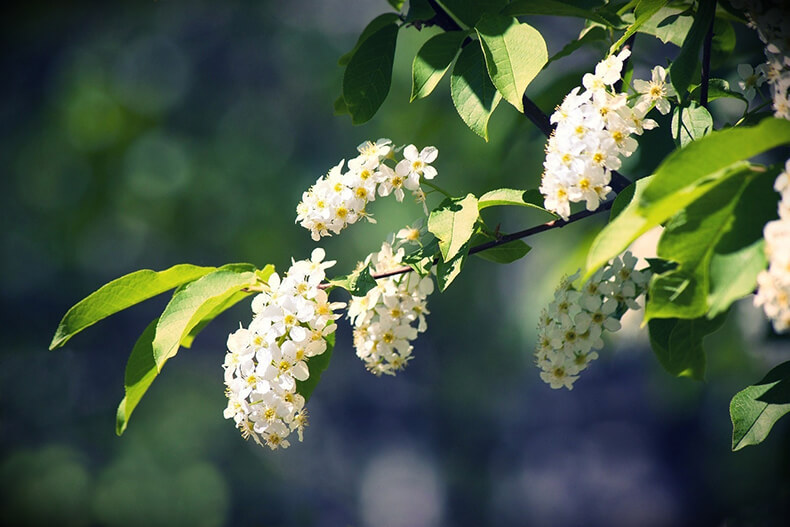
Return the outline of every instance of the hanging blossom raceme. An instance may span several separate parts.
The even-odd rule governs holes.
[[[603,348],[603,331],[616,332],[621,328],[619,320],[628,309],[640,309],[636,299],[645,292],[650,275],[648,270],[635,271],[637,260],[630,252],[625,252],[622,256],[615,259],[592,276],[580,290],[572,286],[579,273],[563,279],[556,290],[554,299],[541,314],[538,327],[538,342],[535,353],[537,365],[541,368],[541,379],[555,389],[565,387],[570,390],[580,374],[598,355],[597,351]]]
[[[302,201],[298,204],[296,222],[310,231],[313,240],[318,241],[321,237],[339,233],[347,226],[362,218],[375,222],[365,207],[379,196],[394,195],[398,202],[402,201],[406,190],[411,190],[416,200],[424,205],[425,195],[420,184],[422,180],[432,180],[437,174],[437,170],[431,165],[438,157],[438,150],[431,146],[419,150],[412,144],[402,149],[403,159],[390,166],[401,149],[393,148],[390,139],[380,139],[375,142],[368,141],[358,146],[359,155],[347,162],[347,171],[343,171],[344,160],[335,166],[302,195]]]
[[[778,118],[790,119],[790,7],[785,1],[750,1],[738,0],[731,2],[734,7],[745,10],[750,22],[750,26],[757,30],[759,36],[765,46],[766,63],[758,66],[752,71],[752,75],[746,75],[742,86],[748,98],[749,89],[759,87],[763,78],[771,87],[774,115]],[[739,67],[739,73],[742,77],[749,73],[748,69]]]
[[[611,55],[597,65],[594,72],[583,76],[583,87],[575,87],[566,97],[550,118],[556,126],[548,141],[540,190],[544,197],[545,207],[566,219],[570,216],[570,203],[586,201],[587,210],[595,210],[611,191],[611,171],[621,167],[621,157],[629,157],[639,145],[632,135],[657,127],[656,121],[644,117],[654,105],[664,114],[669,108],[667,97],[675,95],[666,81],[666,72],[660,67],[654,68],[652,81],[636,81],[641,95],[631,106],[625,93],[615,92],[614,85],[620,80],[624,60],[631,54],[627,48],[615,56]]]
[[[426,315],[428,315],[427,298],[433,291],[434,285],[431,276],[421,277],[415,273],[405,273],[377,280],[377,286],[361,297],[353,296],[349,304],[348,316],[354,327],[353,340],[357,356],[364,361],[366,368],[377,376],[383,374],[394,375],[405,367],[412,356],[413,347],[411,342],[427,329]],[[369,255],[363,264],[370,264],[372,273],[385,273],[401,267],[404,254],[403,247],[394,250],[390,243],[384,242],[379,252]],[[404,238],[414,236],[415,229],[405,229],[400,232]]]
[[[248,328],[243,327],[228,336],[228,350],[224,362],[226,393],[229,402],[223,416],[227,419],[233,419],[245,439],[251,437],[260,445],[267,445],[272,449],[289,447],[288,438],[291,432],[297,432],[300,442],[307,419],[304,397],[297,392],[297,382],[309,379],[308,361],[327,350],[326,338],[337,330],[335,320],[341,316],[334,311],[346,305],[342,303],[329,302],[326,292],[318,287],[325,277],[325,269],[334,265],[335,261],[324,261],[324,251],[319,248],[313,251],[310,260],[295,261],[281,279],[275,272],[268,280],[268,287],[252,300],[253,319]]]
[[[785,163],[785,169],[777,178],[774,187],[781,195],[779,206],[780,219],[767,223],[764,229],[765,251],[769,264],[769,268],[758,275],[758,290],[753,302],[757,306],[762,306],[766,315],[772,322],[774,328],[777,333],[787,332],[790,328],[790,159]]]

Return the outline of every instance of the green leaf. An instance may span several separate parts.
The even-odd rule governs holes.
[[[335,101],[333,105],[333,113],[337,116],[349,114],[350,115],[348,108],[341,94]]]
[[[675,200],[678,193],[690,191],[701,183],[721,174],[721,170],[740,160],[747,159],[777,146],[790,143],[790,122],[784,119],[768,118],[752,128],[739,127],[715,131],[700,140],[694,142],[668,156],[658,168],[650,183],[640,197],[640,212],[645,214],[647,207],[661,201]]]
[[[754,173],[746,167],[739,176],[726,180],[703,195],[670,219],[658,243],[657,254],[661,258],[679,263],[675,270],[653,276],[649,286],[648,301],[645,307],[645,322],[654,318],[672,318],[693,319],[703,316],[708,310],[708,295],[710,284],[709,265],[715,247],[726,231],[730,229],[733,219],[732,213],[745,187]]]
[[[764,249],[763,230],[766,223],[777,218],[776,208],[768,205],[777,201],[778,197],[773,186],[779,167],[758,176],[749,184],[742,194],[733,212],[732,225],[729,231],[724,234],[714,250],[710,263],[710,288],[708,317],[711,318],[726,310],[734,301],[752,293],[755,289],[757,276],[767,265]]]
[[[675,7],[662,7],[648,20],[640,27],[638,32],[653,35],[664,43],[671,43],[679,47],[681,47],[693,23],[693,17],[686,8]]]
[[[549,0],[518,0],[509,4],[502,12],[503,15],[515,16],[534,15],[563,16],[584,18],[607,26],[611,26],[610,21],[591,10],[583,9],[574,5],[559,1]]]
[[[483,13],[498,13],[506,6],[509,0],[439,0],[439,3],[444,7],[446,11],[463,24],[470,28],[475,26]]]
[[[376,280],[371,276],[369,265],[365,265],[354,270],[351,274],[334,278],[328,281],[331,287],[340,287],[344,289],[354,296],[364,296],[367,292],[376,287]]]
[[[625,42],[632,35],[664,6],[668,3],[668,0],[641,0],[637,5],[635,9],[635,22],[629,26],[626,31],[610,48],[610,54],[616,52]]]
[[[557,217],[543,207],[543,197],[537,189],[521,190],[505,188],[501,188],[487,192],[480,197],[478,201],[478,210],[482,210],[489,207],[496,206],[522,206],[537,209]]]
[[[430,214],[427,226],[429,231],[437,237],[443,261],[448,262],[454,258],[466,245],[474,233],[477,220],[479,216],[477,199],[471,193],[463,198],[447,198],[435,209]]]
[[[721,182],[732,177],[743,175],[749,163],[741,162],[708,174],[704,181],[675,192],[661,200],[643,207],[641,203],[644,199],[645,190],[652,186],[657,175],[644,178],[636,182],[632,200],[598,235],[593,242],[588,253],[584,279],[589,279],[595,271],[614,257],[620,254],[637,238],[651,229],[661,224]],[[676,151],[669,158],[691,150],[694,146],[707,141],[715,133],[693,143],[684,149]],[[664,163],[659,168],[659,172],[663,171]]]
[[[757,384],[750,386],[739,392],[734,396],[730,404],[730,414],[733,427],[732,450],[736,451],[746,446],[759,444],[767,437],[776,421],[790,411],[790,362],[786,362],[774,368]]]
[[[436,13],[427,0],[409,0],[409,6],[408,13],[406,17],[406,22],[423,21],[428,20],[434,17]]]
[[[450,261],[439,260],[437,264],[437,283],[441,292],[445,291],[460,273],[466,261],[469,250],[469,245],[467,242]]]
[[[682,147],[710,133],[713,129],[713,121],[712,117],[706,108],[695,103],[691,103],[688,107],[675,107],[672,117],[671,125],[672,135],[676,142]]]
[[[523,112],[522,97],[527,87],[547,62],[548,56],[546,45],[541,35],[535,28],[512,17],[484,14],[475,27],[484,53],[489,76],[493,84],[505,99],[521,112]]]
[[[617,195],[610,210],[610,214],[609,221],[612,221],[632,202],[636,188],[637,183],[631,183]]]
[[[378,29],[360,44],[349,61],[343,79],[343,98],[352,117],[352,124],[360,124],[370,120],[384,101],[390,89],[394,57],[398,31],[398,26],[391,22]]]
[[[434,260],[438,258],[437,254],[439,250],[437,238],[432,237],[430,242],[411,253],[405,255],[403,259],[403,263],[409,266],[421,276],[427,276],[434,264]]]
[[[297,392],[305,398],[305,402],[309,400],[315,388],[319,382],[322,374],[328,366],[331,360],[335,343],[335,333],[332,333],[325,338],[327,344],[327,348],[324,353],[310,358],[307,362],[309,373],[308,379],[304,381],[296,381]]]
[[[489,119],[502,97],[490,80],[486,68],[484,55],[480,46],[470,45],[463,48],[452,72],[450,81],[452,101],[459,115],[471,130],[488,142],[488,133],[487,128]]]
[[[141,399],[158,374],[152,348],[152,344],[157,324],[159,319],[154,319],[146,328],[136,342],[127,362],[124,380],[125,395],[117,410],[116,417],[116,435],[122,435],[126,428],[131,415]]]
[[[110,282],[79,302],[67,311],[60,323],[50,345],[50,350],[63,346],[69,339],[82,330],[111,315],[160,294],[194,280],[217,269],[213,267],[203,267],[187,264],[180,264],[163,271],[141,270],[131,273]]]
[[[247,271],[219,269],[191,283],[181,290],[175,293],[159,318],[153,343],[153,352],[158,371],[160,371],[166,361],[177,353],[180,344],[201,321],[240,290],[255,283],[256,276],[252,269]]]
[[[191,348],[194,340],[201,331],[218,316],[232,307],[242,300],[253,294],[252,292],[242,291],[238,291],[219,304],[201,319],[195,327],[183,338],[180,345],[185,348]],[[266,283],[275,270],[275,268],[272,264],[268,264],[262,269],[255,270],[255,274],[259,282]],[[241,272],[250,271],[251,264],[229,264],[221,268],[226,269],[235,270]]]
[[[708,101],[715,100],[721,98],[734,98],[738,99],[748,106],[748,101],[742,93],[731,90],[728,82],[723,79],[710,79],[708,85]],[[690,99],[700,101],[701,86],[695,86],[690,93]]]
[[[459,51],[461,44],[466,37],[466,32],[458,31],[450,31],[435,36],[428,40],[420,49],[415,57],[412,67],[412,84],[411,101],[425,97],[431,93],[448,70]]]
[[[521,240],[513,240],[502,245],[496,246],[487,250],[475,253],[476,256],[495,263],[507,264],[517,260],[523,257],[530,251],[531,247]]]
[[[699,54],[703,41],[715,14],[716,0],[700,0],[694,21],[684,41],[679,54],[670,67],[670,77],[672,84],[680,98],[684,98],[695,71],[699,63]]]
[[[715,69],[728,63],[735,49],[736,43],[736,33],[731,23],[718,17],[714,20],[713,37],[711,45],[711,67]]]
[[[555,61],[570,55],[575,51],[583,46],[596,42],[606,41],[608,37],[608,33],[606,29],[600,26],[590,26],[592,27],[585,28],[579,38],[568,43],[557,53],[548,59],[546,66],[547,65]]]
[[[703,317],[696,319],[653,319],[648,322],[649,334],[652,348],[662,366],[672,375],[689,377],[695,380],[702,381],[704,377],[706,360],[702,344],[703,338],[720,328],[723,324],[726,316],[722,315],[713,320],[709,320]]]
[[[387,0],[390,5],[399,12],[401,10],[405,2],[405,0]]]
[[[398,14],[394,13],[386,13],[378,16],[371,21],[363,30],[353,48],[348,52],[339,58],[338,65],[342,66],[346,66],[357,50],[358,50],[362,43],[379,30],[392,24],[396,24],[399,20]]]

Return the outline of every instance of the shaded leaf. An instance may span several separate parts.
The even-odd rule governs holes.
[[[698,6],[693,23],[684,41],[679,54],[673,62],[670,68],[670,80],[680,98],[684,98],[698,64],[700,51],[703,41],[713,19],[715,12],[716,0],[700,0]]]
[[[517,16],[532,15],[562,16],[573,17],[577,17],[590,20],[606,26],[612,26],[611,22],[592,10],[584,9],[572,4],[559,1],[549,0],[518,0],[509,4],[506,8],[501,11],[503,15]]]
[[[531,247],[521,240],[514,240],[507,243],[482,251],[475,253],[476,256],[495,263],[507,264],[517,260],[523,257],[530,251]]]
[[[549,58],[546,65],[565,57],[568,56],[578,49],[586,45],[596,42],[601,42],[606,41],[608,37],[608,33],[606,29],[600,26],[592,26],[583,30],[583,31],[579,38],[567,44],[558,52]]]
[[[349,61],[343,77],[343,98],[351,116],[353,124],[360,124],[366,122],[372,118],[386,98],[390,88],[398,28],[397,24],[391,23],[382,26],[360,44]]]
[[[379,30],[386,26],[397,23],[399,20],[399,16],[395,13],[385,13],[374,18],[363,30],[353,48],[348,52],[339,58],[338,63],[341,66],[346,66],[349,62],[351,58],[363,42]]]
[[[364,296],[367,292],[376,287],[376,280],[371,276],[369,264],[354,270],[351,274],[333,278],[328,281],[331,287],[340,287],[344,289],[354,296]]]
[[[469,248],[469,244],[465,244],[451,260],[446,262],[440,258],[437,264],[437,281],[440,291],[444,292],[460,273],[467,259]]]
[[[715,100],[721,98],[736,98],[748,105],[748,101],[741,92],[731,90],[728,82],[723,79],[710,79],[708,85],[708,101]],[[701,91],[700,86],[695,86],[690,93],[690,99],[699,101]]]
[[[484,13],[490,13],[492,14],[500,12],[507,4],[509,0],[440,0],[440,4],[455,18],[468,27],[474,27]]]
[[[127,362],[124,380],[125,395],[117,410],[116,417],[116,434],[120,436],[125,430],[131,415],[141,399],[158,374],[152,348],[152,344],[158,319],[154,319],[146,328],[136,342]]]
[[[501,99],[501,95],[491,82],[486,68],[484,55],[480,46],[470,45],[463,48],[454,66],[450,81],[452,101],[459,115],[471,130],[488,141],[488,134],[487,127],[489,119]]]
[[[430,94],[448,70],[459,51],[461,44],[466,37],[466,32],[458,31],[451,31],[442,33],[431,38],[422,46],[415,57],[412,67],[412,85],[411,100],[425,97]]]
[[[739,392],[734,396],[730,404],[730,414],[733,427],[732,446],[733,451],[739,450],[745,446],[759,444],[767,437],[776,421],[790,411],[790,362],[786,362],[774,368],[757,384],[750,386]]]
[[[700,381],[704,380],[706,359],[702,344],[704,337],[719,329],[724,323],[726,316],[722,315],[713,320],[709,320],[703,317],[696,319],[653,319],[648,322],[649,335],[652,348],[662,366],[671,374],[680,377],[684,376]]]
[[[315,388],[320,381],[322,373],[326,370],[331,360],[335,343],[335,333],[332,333],[325,338],[327,344],[327,348],[324,353],[310,358],[307,362],[309,373],[309,377],[304,381],[296,381],[297,392],[305,398],[305,402],[309,400]]]

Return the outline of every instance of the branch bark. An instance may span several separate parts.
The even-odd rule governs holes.
[[[711,50],[715,17],[712,17],[708,31],[703,42],[701,73],[700,96],[700,105],[708,109],[708,97],[710,72]]]

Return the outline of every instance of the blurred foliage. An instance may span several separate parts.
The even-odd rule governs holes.
[[[283,265],[308,255],[313,243],[293,219],[301,192],[363,140],[389,136],[394,142],[437,146],[440,184],[457,195],[505,186],[530,189],[538,184],[545,142],[533,126],[506,104],[492,116],[487,144],[461,124],[448,97],[411,102],[411,59],[435,30],[405,31],[397,44],[392,91],[374,120],[359,129],[332,115],[343,72],[335,64],[370,19],[389,8],[386,2],[313,0],[284,7],[282,2],[210,3],[143,2],[18,5],[3,19],[3,96],[0,100],[0,201],[6,226],[2,231],[2,312],[6,327],[0,359],[0,504],[9,525],[122,525],[412,525],[635,524],[778,524],[788,501],[787,423],[780,423],[761,448],[729,454],[727,404],[730,396],[780,359],[783,345],[763,341],[766,325],[748,304],[724,326],[709,354],[709,385],[667,377],[637,334],[612,343],[571,394],[548,390],[532,365],[534,326],[560,275],[579,267],[600,221],[594,220],[529,240],[534,249],[522,261],[504,267],[473,258],[454,287],[431,298],[430,330],[417,343],[413,364],[398,378],[373,379],[354,356],[348,326],[341,326],[333,359],[310,403],[312,422],[303,442],[276,454],[244,442],[221,414],[225,404],[220,367],[227,333],[251,316],[244,302],[224,315],[171,363],[136,412],[136,423],[121,440],[112,433],[115,408],[123,393],[123,369],[132,342],[163,304],[156,299],[76,337],[63,351],[46,352],[49,338],[66,308],[110,279],[139,268],[163,269],[180,261],[209,266],[238,260]],[[419,205],[375,202],[376,225],[356,225],[344,236],[323,243],[339,274],[348,272],[388,234],[422,215]],[[528,90],[543,110],[551,109],[605,51],[588,49],[550,64]],[[622,173],[643,177],[672,147],[668,117]],[[533,17],[529,21],[546,35],[550,56],[579,33],[581,20]],[[543,220],[536,212],[520,209],[485,212],[487,223],[513,231]],[[646,35],[637,36],[637,75],[675,51]],[[756,36],[743,32],[732,60],[756,62],[761,53]],[[740,109],[719,99],[712,104],[718,126]],[[735,79],[726,69],[715,76]]]

